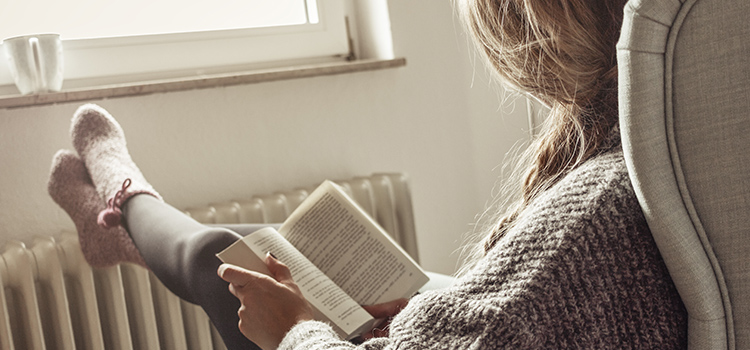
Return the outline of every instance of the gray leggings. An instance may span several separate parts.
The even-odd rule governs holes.
[[[181,298],[202,307],[220,334],[228,349],[259,349],[256,345],[248,340],[238,329],[239,318],[237,312],[241,304],[228,290],[228,284],[217,276],[217,268],[222,262],[214,255],[242,237],[266,225],[228,225],[223,227],[203,225],[171,206],[149,195],[136,195],[126,202],[123,208],[126,228],[144,259],[155,275],[168,289]]]

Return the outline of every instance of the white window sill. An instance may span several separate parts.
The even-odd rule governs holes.
[[[158,80],[124,84],[101,86],[64,90],[60,92],[26,95],[0,95],[0,109],[36,106],[67,102],[85,101],[117,97],[135,96],[148,94],[199,89],[274,81],[366,71],[401,67],[406,65],[406,58],[363,60],[317,64],[291,67],[266,69],[232,73],[195,76],[182,78]]]

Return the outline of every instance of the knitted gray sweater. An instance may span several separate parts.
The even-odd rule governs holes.
[[[570,173],[535,200],[523,211],[516,224],[476,266],[447,289],[425,293],[412,298],[407,307],[394,318],[387,338],[375,339],[358,346],[364,349],[685,349],[687,340],[687,315],[648,229],[629,180],[620,147],[618,143],[608,151],[594,157]],[[339,339],[329,326],[321,322],[310,321],[299,324],[289,331],[279,349],[344,349],[358,347]]]

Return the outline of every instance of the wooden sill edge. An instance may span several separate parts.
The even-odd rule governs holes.
[[[318,64],[306,66],[286,67],[243,72],[191,77],[114,85],[82,88],[50,93],[27,95],[14,95],[0,96],[0,109],[39,106],[60,103],[103,99],[107,98],[146,95],[151,94],[238,85],[330,75],[342,74],[401,67],[406,65],[406,58],[396,58],[392,59],[378,59]]]

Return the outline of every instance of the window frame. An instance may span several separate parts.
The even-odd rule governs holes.
[[[351,53],[344,0],[318,0],[318,22],[296,25],[140,36],[87,39],[63,40],[65,82],[62,88],[115,84],[179,77],[183,77],[230,71],[242,71],[264,66],[277,66],[285,62],[346,60]],[[0,88],[14,84],[7,65],[0,65]],[[137,59],[145,56],[149,59]]]

